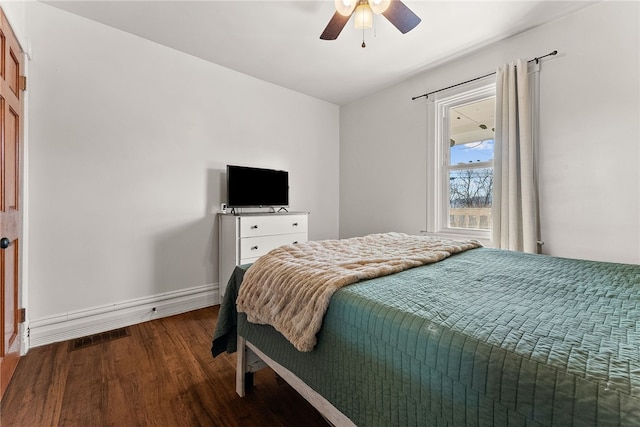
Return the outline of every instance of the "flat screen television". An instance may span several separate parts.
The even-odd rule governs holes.
[[[233,165],[227,165],[227,206],[231,208],[248,207],[289,207],[289,196],[288,171],[239,166]]]

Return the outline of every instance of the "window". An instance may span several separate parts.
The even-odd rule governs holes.
[[[493,177],[494,129],[495,96],[489,98],[464,104],[449,107],[445,113],[446,122],[449,128],[449,143],[448,158],[444,166],[444,174],[445,188],[448,179],[448,221],[447,228],[457,228],[491,230],[491,216]]]
[[[428,232],[458,235],[490,239],[492,224],[493,167],[495,124],[495,83],[484,80],[479,84],[462,86],[436,97],[429,105],[429,154],[428,191],[427,198],[429,202],[427,224]]]

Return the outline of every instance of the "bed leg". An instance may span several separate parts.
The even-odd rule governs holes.
[[[246,378],[245,373],[247,373],[246,345],[246,340],[238,335],[237,340],[237,349],[236,353],[237,355],[236,378],[236,392],[240,397],[244,397],[246,393]]]
[[[237,343],[237,356],[236,379],[236,392],[240,397],[244,397],[247,391],[253,387],[254,373],[268,366],[263,361],[251,348],[243,337],[238,336]]]

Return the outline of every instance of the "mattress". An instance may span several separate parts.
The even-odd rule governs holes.
[[[640,425],[640,266],[584,261],[481,248],[458,254],[440,262],[348,286],[334,293],[314,350],[306,353],[299,352],[270,326],[250,324],[243,315],[237,316],[232,295],[222,306],[212,352],[234,351],[236,315],[238,333],[311,386],[358,426],[545,426]],[[237,269],[228,289],[239,286],[246,265]]]

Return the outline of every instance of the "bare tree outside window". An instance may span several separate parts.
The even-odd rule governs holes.
[[[455,208],[490,208],[492,201],[493,177],[493,168],[482,168],[480,169],[463,169],[450,172],[450,207]]]
[[[459,169],[450,171],[449,183],[450,219],[450,226],[460,228],[490,229],[491,223],[491,214],[493,183],[493,168],[478,168],[474,169]]]

